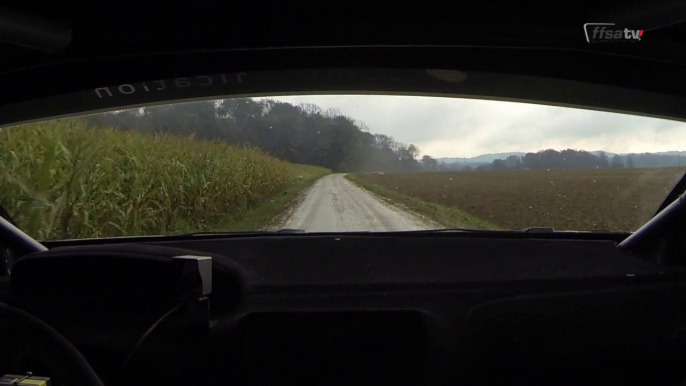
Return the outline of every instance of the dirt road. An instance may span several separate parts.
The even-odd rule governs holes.
[[[319,180],[306,192],[304,197],[295,208],[282,226],[283,228],[300,229],[311,232],[381,231],[399,231],[429,229],[434,227],[411,214],[406,213],[379,200],[366,191],[358,187],[346,179],[344,174],[332,174],[324,177]]]

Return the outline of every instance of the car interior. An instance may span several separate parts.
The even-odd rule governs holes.
[[[0,377],[0,385],[23,384],[21,379],[49,378],[52,385],[135,385],[412,384],[416,385],[565,384],[681,385],[686,379],[686,205],[683,200],[686,179],[680,180],[650,221],[634,232],[568,232],[543,229],[512,231],[447,229],[409,232],[301,232],[293,231],[212,233],[61,240],[34,240],[4,216],[0,217]],[[35,1],[0,10],[0,126],[4,127],[62,117],[177,101],[204,100],[222,96],[261,96],[289,94],[379,93],[393,95],[426,95],[539,103],[686,121],[685,65],[686,8],[682,2],[585,1],[568,4],[546,2],[458,5],[454,16],[426,6],[404,12],[396,8],[372,17],[372,8],[300,12],[298,5],[274,14],[258,7],[218,3],[126,6]],[[641,42],[593,45],[584,38],[584,23],[609,22],[645,29]]]

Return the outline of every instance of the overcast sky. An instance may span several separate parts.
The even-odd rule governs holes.
[[[372,133],[382,133],[393,137],[398,141],[415,144],[426,154],[436,157],[468,157],[491,153],[522,151],[527,152],[551,148],[560,150],[568,148],[592,151],[601,150],[618,153],[686,150],[686,123],[627,115],[521,103],[448,98],[401,96],[340,95],[320,96],[295,96],[272,98],[294,104],[313,103],[324,109],[336,108],[342,113],[366,124]]]

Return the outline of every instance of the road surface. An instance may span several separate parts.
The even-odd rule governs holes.
[[[366,191],[347,180],[344,174],[332,174],[321,178],[307,191],[292,211],[282,228],[301,229],[310,232],[387,231],[402,231],[427,229],[436,228],[409,213],[404,212],[381,201]]]

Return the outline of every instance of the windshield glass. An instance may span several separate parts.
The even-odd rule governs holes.
[[[20,229],[40,240],[231,231],[275,230],[289,228],[311,231],[394,231],[445,228],[520,230],[532,227],[550,227],[560,230],[621,232],[635,230],[652,216],[685,170],[685,123],[612,113],[520,103],[433,97],[366,95],[313,95],[213,100],[133,109],[0,129],[0,203]]]

